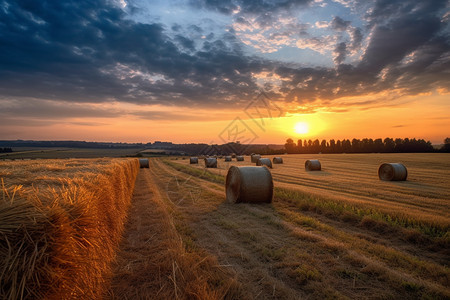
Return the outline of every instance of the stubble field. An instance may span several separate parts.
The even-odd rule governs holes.
[[[218,168],[205,169],[203,161],[196,165],[190,165],[188,160],[179,159],[175,160],[155,161],[155,169],[178,177],[178,182],[172,185],[184,198],[178,205],[195,231],[195,241],[219,257],[223,264],[230,264],[247,291],[255,290],[252,295],[262,294],[264,298],[334,297],[391,298],[405,297],[414,298],[429,297],[444,298],[449,296],[449,255],[450,159],[447,154],[350,154],[328,155],[283,155],[284,164],[275,164],[271,170],[275,188],[273,203],[269,205],[226,204],[223,181],[230,165],[252,165],[248,156],[244,162],[227,162],[218,158]],[[385,162],[401,162],[408,167],[408,180],[403,182],[379,181],[377,173],[379,165]],[[307,172],[304,168],[304,161],[317,158],[322,162],[322,172]],[[209,214],[195,215],[194,211],[204,209],[210,207],[213,217]],[[245,269],[246,259],[254,262]],[[200,191],[210,196],[194,196]],[[246,258],[239,259],[239,253],[246,253]],[[169,185],[169,197],[173,193]]]
[[[225,178],[228,167],[232,165],[251,165],[248,155],[243,162],[225,162],[221,158],[217,169],[205,169],[203,161],[199,159],[199,165],[189,165],[189,159],[167,159],[150,158],[150,169],[139,169],[130,206],[121,206],[128,212],[121,241],[110,269],[101,281],[100,293],[107,299],[279,299],[369,298],[446,299],[450,297],[449,245],[450,157],[446,154],[329,154],[325,155],[283,155],[284,163],[271,169],[275,188],[273,202],[269,204],[232,204],[225,201]],[[408,169],[408,180],[403,182],[387,182],[378,180],[377,167],[384,162],[402,162]],[[55,181],[53,174],[65,174],[61,167],[61,159],[48,163],[50,168],[36,169],[33,175],[21,173],[24,178],[11,182],[17,185],[27,181],[43,187],[46,178],[35,174],[39,171]],[[322,172],[305,172],[304,160],[316,158],[322,162]],[[106,167],[98,168],[99,173],[113,174],[104,160],[98,160]],[[4,175],[11,167],[0,166],[1,177],[13,178],[12,172]],[[27,169],[26,162],[3,162],[17,166],[15,170]],[[76,166],[76,160],[68,160],[65,167]],[[123,198],[132,193],[129,189],[121,192]],[[88,173],[93,170],[92,166],[83,170]]]

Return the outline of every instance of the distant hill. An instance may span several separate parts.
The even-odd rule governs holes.
[[[132,143],[124,143],[102,142],[70,141],[45,141],[23,140],[0,140],[0,147],[8,147],[12,148],[17,147],[42,147],[49,148],[53,147],[72,148],[100,148],[104,149],[113,148],[117,149],[134,148],[144,148],[152,144]]]
[[[156,141],[153,143],[125,143],[103,142],[69,141],[45,141],[23,140],[0,140],[0,148],[12,148],[13,152],[15,147],[52,148],[85,148],[108,149],[137,149],[148,150],[155,149],[162,150],[167,153],[179,154],[196,155],[202,154],[209,155],[221,154],[223,155],[232,153],[241,154],[249,154],[253,152],[263,154],[281,154],[285,152],[284,145],[270,144],[252,144],[250,145],[237,143],[219,144],[210,145],[202,143],[176,144],[169,142]]]

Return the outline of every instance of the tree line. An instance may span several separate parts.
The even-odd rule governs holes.
[[[291,138],[287,138],[285,145],[285,149],[287,153],[397,153],[430,152],[434,152],[438,151],[432,145],[430,141],[426,141],[423,139],[395,138],[397,139],[390,138],[380,139],[382,138],[373,139],[369,138],[359,139],[351,139],[336,140],[332,139],[328,141],[326,140],[319,141],[319,139],[311,140],[312,139],[306,140],[299,139],[296,144]],[[450,152],[450,138],[446,138],[444,146],[439,150],[443,152]]]

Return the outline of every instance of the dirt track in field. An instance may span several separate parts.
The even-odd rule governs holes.
[[[160,252],[160,259],[173,260],[171,256],[164,253],[164,247],[152,248],[152,240],[166,239],[169,246],[171,239],[181,239],[184,251],[195,254],[199,261],[208,259],[210,265],[203,268],[211,271],[188,276],[189,268],[179,269],[183,276],[197,282],[220,272],[221,280],[229,283],[226,289],[219,285],[220,291],[209,298],[250,299],[397,298],[417,298],[424,294],[441,296],[449,294],[449,272],[431,255],[419,258],[414,255],[411,246],[365,229],[319,215],[301,211],[293,203],[275,198],[273,204],[255,205],[226,203],[223,185],[204,180],[176,170],[157,159],[151,159],[150,170],[141,169],[137,179],[133,204],[113,280],[111,295],[115,298],[120,298],[120,288],[130,286],[132,297],[143,299],[148,298],[165,299],[158,292],[164,288],[176,298],[184,299],[191,298],[185,291],[174,287],[174,274],[169,270],[162,272],[154,267],[149,269],[148,257]],[[149,275],[144,277],[142,269],[145,265]],[[148,246],[135,241],[148,241]],[[274,172],[275,181],[281,175]],[[215,284],[208,284],[213,290]],[[152,220],[151,224],[146,224],[147,220]]]
[[[237,282],[234,275],[219,265],[214,257],[199,249],[192,251],[186,248],[178,231],[182,229],[174,221],[175,216],[180,217],[173,208],[165,196],[165,189],[157,186],[154,174],[148,169],[141,169],[137,178],[131,206],[123,237],[113,271],[110,288],[105,298],[110,299],[222,299],[226,297],[233,299],[240,299],[240,286]]]

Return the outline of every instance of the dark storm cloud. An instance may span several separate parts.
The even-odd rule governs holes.
[[[178,24],[175,24],[171,26],[171,28],[172,30],[177,32],[181,30],[182,28],[183,27]]]
[[[425,5],[412,1],[405,5],[405,1],[401,1],[395,9],[399,13],[394,17],[389,9],[382,18],[382,12],[375,10],[376,17],[371,16],[371,37],[360,62],[354,65],[340,64],[335,70],[324,68],[307,68],[294,70],[290,68],[279,68],[279,74],[293,79],[284,82],[283,91],[287,93],[287,100],[300,99],[304,102],[316,99],[333,99],[346,96],[364,95],[368,93],[375,93],[393,90],[401,91],[401,95],[413,95],[438,88],[442,88],[448,91],[450,86],[450,75],[447,70],[450,69],[450,46],[447,37],[446,24],[441,21],[443,1],[435,1],[434,12],[429,4]],[[381,103],[388,103],[393,100],[388,98],[377,100]],[[338,43],[335,54],[342,53],[342,48]]]
[[[423,20],[418,20],[412,16],[406,16],[396,19],[385,25],[375,26],[370,43],[366,51],[360,66],[369,72],[376,74],[387,65],[398,62],[409,53],[430,42],[433,36],[439,31],[441,24],[438,18],[431,18]]]
[[[438,13],[445,12],[447,6],[448,10],[448,1],[444,0],[422,1],[417,1],[409,0],[411,1],[397,0],[377,0],[374,4],[373,9],[369,11],[366,17],[369,21],[371,26],[387,23],[393,19],[408,17],[414,17],[418,20],[423,20],[436,17]]]
[[[290,71],[279,74],[293,79],[283,81],[282,92],[287,93],[287,100],[327,98],[331,99],[351,95],[363,94],[369,92],[379,92],[395,88],[402,88],[405,94],[415,94],[439,87],[448,89],[450,82],[449,74],[445,71],[449,68],[449,43],[448,20],[440,20],[448,8],[447,0],[427,1],[377,0],[365,17],[368,21],[367,31],[371,31],[370,39],[360,62],[353,65],[341,65],[337,70],[321,68],[316,68],[312,71],[308,68],[293,69],[289,66],[283,67],[279,65],[278,70]],[[281,1],[205,1],[199,2],[207,9],[228,13],[236,12],[240,6],[240,11],[236,20],[241,23],[246,23],[245,14],[258,14],[257,23],[261,26],[270,26],[272,20],[277,18],[276,10],[281,11],[290,5],[305,4],[307,2]],[[337,31],[348,31],[351,38],[351,42],[341,41],[337,42],[334,51],[334,59],[336,64],[342,64],[350,51],[356,51],[360,49],[364,38],[361,29],[352,27],[350,22],[339,16],[335,16],[331,23],[331,28]],[[366,4],[361,1],[356,5],[363,8]],[[407,57],[413,53],[411,60]],[[301,79],[309,79],[302,83]],[[267,9],[271,6],[275,9]]]
[[[242,54],[233,35],[223,35],[220,40],[205,42],[202,49],[191,55],[185,52],[186,48],[192,52],[194,48],[192,41],[182,36],[176,36],[174,40],[165,34],[162,25],[137,23],[126,19],[123,11],[119,7],[110,6],[110,1],[2,1],[0,12],[0,94],[4,96],[68,100],[83,102],[94,102],[116,100],[143,103],[208,103],[213,100],[228,101],[256,92],[256,86],[250,75],[252,71],[261,69],[262,64],[257,59],[250,59]]]
[[[368,17],[371,21],[372,31],[372,37],[361,61],[356,67],[353,72],[361,75],[359,82],[376,91],[388,90],[392,88],[403,89],[406,94],[415,94],[439,87],[448,89],[450,85],[450,74],[446,71],[450,66],[450,49],[449,40],[445,38],[445,24],[441,20],[442,10],[445,6],[446,1],[387,1],[381,0],[376,2],[374,10]]]
[[[400,88],[404,94],[416,94],[430,91],[436,88],[449,88],[450,51],[448,25],[441,20],[446,1],[391,1],[377,0],[374,8],[366,17],[369,22],[370,39],[360,62],[345,65],[344,60],[349,51],[359,50],[363,41],[363,32],[340,17],[333,19],[333,29],[350,31],[351,41],[339,41],[335,48],[336,68],[314,67],[308,68],[246,55],[232,29],[224,34],[209,35],[199,45],[181,32],[186,29],[198,35],[210,34],[199,26],[184,28],[180,25],[171,26],[176,35],[170,36],[165,25],[138,23],[129,19],[124,11],[107,1],[24,1],[0,0],[0,97],[11,98],[30,97],[30,105],[22,105],[23,111],[33,111],[40,117],[57,113],[61,109],[68,118],[82,112],[89,116],[99,116],[117,113],[98,110],[93,112],[74,111],[72,115],[62,108],[40,106],[39,99],[51,99],[69,102],[96,102],[119,101],[141,104],[159,104],[206,107],[242,104],[258,95],[258,87],[253,75],[265,71],[278,74],[282,80],[280,93],[268,91],[272,97],[290,102],[307,103],[316,99],[331,100],[344,96],[362,95]],[[277,11],[295,8],[301,9],[308,1],[205,1],[195,2],[204,8],[229,14],[240,5],[241,13],[235,18],[239,22],[246,22],[245,13],[257,13],[261,24],[275,20]],[[9,108],[9,114],[27,115],[19,109]],[[308,30],[304,26],[295,30],[302,32]]]
[[[188,49],[186,50],[194,51],[195,49],[195,45],[194,41],[187,38],[181,35],[176,35],[175,38],[175,40],[179,42],[183,48]]]

